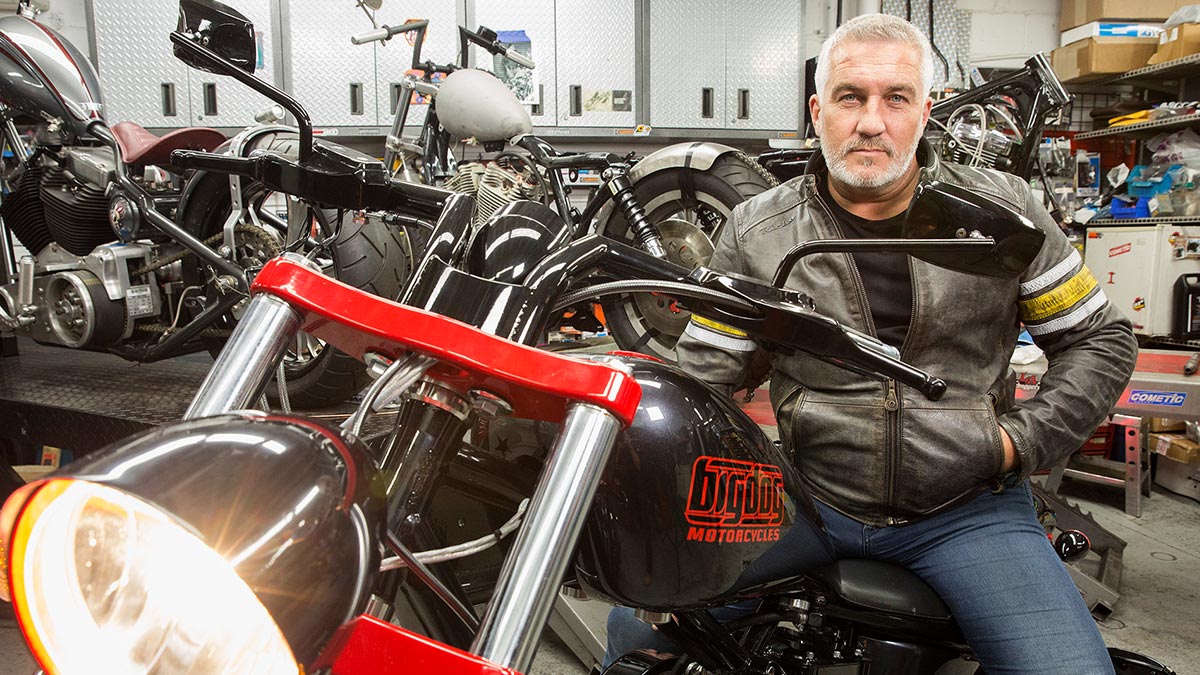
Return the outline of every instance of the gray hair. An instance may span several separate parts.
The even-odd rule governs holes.
[[[834,52],[847,42],[881,42],[900,43],[911,47],[919,51],[923,93],[928,93],[932,87],[934,71],[932,48],[926,36],[909,22],[894,16],[883,14],[866,14],[854,18],[841,25],[822,45],[819,53],[815,75],[816,93],[819,99],[829,78]]]

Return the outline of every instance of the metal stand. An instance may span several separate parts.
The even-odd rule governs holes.
[[[1108,618],[1120,596],[1118,590],[1123,568],[1122,557],[1126,542],[1102,527],[1088,514],[1084,514],[1076,507],[1046,489],[1034,485],[1034,492],[1042,497],[1054,512],[1058,527],[1064,530],[1080,530],[1088,537],[1092,551],[1100,555],[1100,564],[1095,576],[1083,571],[1074,563],[1067,563],[1066,567],[1075,584],[1081,593],[1090,611],[1099,619]]]
[[[565,599],[560,596],[556,601],[549,620],[549,626],[574,654],[586,668],[592,668],[603,661],[605,647],[599,638]]]
[[[1044,488],[1052,494],[1056,494],[1064,476],[1095,483],[1116,486],[1125,488],[1125,512],[1134,517],[1141,517],[1143,495],[1148,499],[1151,493],[1148,461],[1141,437],[1141,418],[1122,414],[1112,414],[1109,422],[1120,429],[1125,446],[1125,462],[1119,462],[1102,458],[1074,454],[1052,469]]]

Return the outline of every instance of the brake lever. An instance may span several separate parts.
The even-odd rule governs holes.
[[[754,338],[787,351],[801,351],[832,364],[852,371],[882,379],[892,379],[918,390],[929,400],[938,401],[947,391],[947,382],[901,361],[896,350],[873,337],[843,325],[817,312],[813,299],[802,293],[767,285],[758,280],[733,274],[719,273],[704,267],[698,267],[688,277],[703,287],[724,292],[751,304],[757,310],[752,314],[744,313],[731,306],[703,300],[692,303],[701,314],[716,321],[744,330]]]

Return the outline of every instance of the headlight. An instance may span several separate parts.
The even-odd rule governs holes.
[[[40,662],[52,672],[72,673],[100,669],[105,672],[138,673],[204,672],[211,673],[295,673],[299,670],[287,642],[262,604],[226,561],[192,534],[157,509],[111,488],[79,481],[52,480],[32,495],[12,535],[12,592],[18,618]]]
[[[31,650],[47,673],[213,674],[230,673],[296,674],[313,658],[336,628],[358,611],[377,567],[371,523],[382,524],[382,512],[369,497],[359,452],[328,429],[277,418],[226,416],[176,424],[74,463],[65,474],[29,486],[6,505],[9,572],[14,610]]]

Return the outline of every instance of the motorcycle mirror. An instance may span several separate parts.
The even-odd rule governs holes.
[[[215,0],[180,0],[177,31],[199,42],[209,50],[238,69],[253,74],[257,63],[257,45],[252,22],[238,11]],[[227,74],[220,66],[176,46],[174,50],[175,56],[192,68],[219,74]]]
[[[1045,236],[1029,219],[1010,208],[977,192],[931,179],[923,173],[907,212],[900,236],[907,239],[993,239],[994,246],[968,250],[940,251],[935,248],[911,253],[916,257],[940,267],[975,275],[1014,278],[1024,272],[1038,254]]]
[[[382,0],[359,0],[359,4],[369,9],[374,11],[378,11],[382,5]]]

